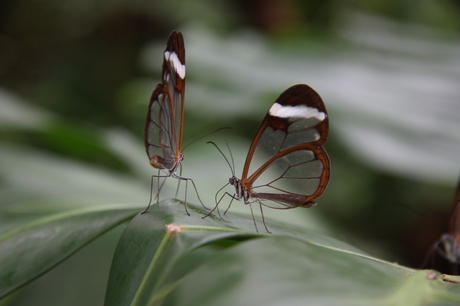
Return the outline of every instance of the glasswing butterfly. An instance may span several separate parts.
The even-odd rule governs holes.
[[[172,177],[179,180],[176,196],[180,185],[180,181],[185,181],[185,199],[184,203],[186,212],[189,215],[187,207],[187,192],[188,182],[191,182],[197,194],[199,200],[201,201],[194,182],[191,178],[184,177],[177,173],[181,173],[181,162],[184,157],[181,150],[182,146],[184,107],[185,75],[185,50],[183,37],[180,32],[173,31],[170,35],[165,48],[162,70],[162,83],[157,85],[151,97],[148,110],[145,128],[145,138],[144,136],[146,150],[151,165],[158,170],[158,175],[153,175],[151,185],[153,190],[153,179],[158,177],[158,187],[156,199],[159,199],[159,193],[165,181],[160,185],[160,178]],[[149,205],[142,213],[146,213],[152,203],[152,193],[151,191]]]
[[[460,275],[460,178],[459,180],[454,198],[449,221],[448,226],[448,231],[441,236],[430,249],[424,262],[424,268],[432,268],[448,274],[456,275]]]
[[[227,184],[220,189],[216,195],[216,205],[212,211],[216,209],[226,194],[236,200],[243,200],[245,204],[258,203],[260,208],[265,229],[269,232],[264,221],[262,206],[279,209],[286,209],[298,207],[311,207],[316,205],[315,199],[321,195],[325,189],[330,177],[330,164],[328,156],[323,146],[328,136],[328,115],[324,104],[320,96],[308,85],[301,84],[290,87],[281,94],[271,107],[262,122],[253,140],[246,158],[241,179],[235,177],[233,157],[232,165],[227,161],[232,171],[232,176]],[[233,196],[226,191],[217,201],[218,193],[229,184],[234,186],[235,190]],[[255,220],[253,221],[257,231],[257,226]],[[254,219],[252,208],[249,204],[252,214]]]

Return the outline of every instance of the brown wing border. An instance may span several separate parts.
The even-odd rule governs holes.
[[[170,60],[165,57],[168,52],[169,56],[174,53],[181,65],[185,66],[185,50],[183,37],[180,32],[173,31],[169,36],[163,56],[162,75],[162,83],[158,84],[152,94],[149,105],[144,132],[144,140],[147,154],[152,164],[152,158],[161,164],[153,167],[174,169],[178,163],[182,160],[182,141],[184,122],[185,76],[183,78],[177,73],[173,64]],[[159,135],[149,135],[149,129],[153,123],[157,128],[155,130]],[[157,155],[149,153],[151,147],[156,147]],[[162,122],[166,117],[172,122]],[[154,108],[154,103],[158,103],[158,107]],[[161,136],[163,132],[167,136]]]
[[[327,112],[324,103],[318,93],[308,85],[302,84],[298,84],[289,88],[282,93],[275,102],[285,106],[307,105],[309,107],[315,108],[326,115],[324,119],[312,127],[318,131],[319,135],[318,140],[306,143],[297,144],[284,149],[280,149],[277,153],[273,155],[248,177],[249,167],[258,144],[266,128],[270,127],[275,130],[283,130],[287,135],[290,124],[289,118],[282,118],[273,116],[268,112],[261,124],[252,142],[245,162],[241,181],[245,188],[251,195],[251,197],[257,197],[261,199],[272,200],[275,194],[255,193],[251,193],[252,185],[263,172],[276,160],[292,152],[300,150],[308,150],[314,153],[315,159],[320,160],[323,165],[323,171],[320,177],[320,182],[316,191],[311,195],[304,195],[285,191],[288,194],[279,194],[280,199],[277,200],[293,205],[288,207],[309,206],[314,205],[314,199],[318,197],[324,192],[330,177],[330,160],[323,146],[327,139],[329,126]],[[288,195],[292,195],[290,199]]]

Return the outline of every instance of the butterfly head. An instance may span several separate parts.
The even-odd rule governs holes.
[[[243,199],[245,203],[248,203],[250,197],[250,193],[249,192],[245,187],[243,182],[234,175],[233,176],[229,178],[229,184],[234,186],[235,187],[235,191],[234,198],[238,200],[239,200]]]
[[[238,185],[238,183],[239,179],[234,176],[233,176],[229,178],[229,184],[234,186]]]

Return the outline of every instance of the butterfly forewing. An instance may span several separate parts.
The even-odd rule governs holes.
[[[251,145],[245,164],[241,181],[251,198],[257,198],[263,205],[275,208],[291,208],[301,206],[311,206],[315,204],[314,200],[324,191],[329,179],[329,161],[326,151],[322,146],[327,139],[328,127],[328,117],[323,101],[313,89],[306,85],[295,85],[285,91],[274,103],[265,117]]]
[[[166,49],[164,53],[162,83],[158,85],[153,93],[150,101],[145,130],[145,142],[147,153],[152,164],[155,168],[164,169],[175,171],[182,158],[181,150],[183,125],[184,100],[185,80],[185,51],[183,38],[181,33],[173,32],[168,40]]]

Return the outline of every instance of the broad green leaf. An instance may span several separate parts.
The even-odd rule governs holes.
[[[177,201],[167,200],[152,206],[147,214],[138,214],[128,226],[123,234],[117,247],[112,265],[106,296],[106,305],[145,305],[152,297],[152,293],[158,293],[166,290],[163,283],[174,268],[180,257],[203,245],[222,238],[255,236],[255,234],[238,229],[229,228],[224,220],[215,220],[211,217],[202,219],[207,213],[202,209],[189,205],[191,216],[186,215],[183,205]],[[187,235],[180,235],[180,241],[175,239],[177,233],[173,229],[167,230],[166,225],[173,224],[178,226],[178,230]],[[253,221],[247,220],[248,225]]]
[[[2,233],[0,237],[0,298],[46,272],[87,244],[107,231],[128,220],[139,210],[132,208],[126,208],[122,206],[106,206],[89,207],[50,215],[24,224]]]
[[[152,206],[147,214],[135,216],[122,236],[114,256],[106,296],[106,305],[154,305],[164,303],[168,305],[279,305],[292,305],[315,302],[327,305],[365,305],[374,304],[419,305],[428,301],[460,301],[460,287],[442,282],[438,276],[433,280],[427,279],[427,271],[420,272],[371,257],[351,246],[309,230],[268,221],[268,226],[273,234],[256,233],[251,218],[226,214],[223,219],[214,215],[201,219],[207,213],[202,208],[189,205],[191,216],[187,216],[180,202],[168,200]],[[258,223],[259,229],[264,227]]]
[[[459,285],[444,283],[438,275],[433,281],[427,278],[427,271],[415,271],[393,264],[315,245],[294,238],[275,235],[266,239],[249,240],[241,243],[234,247],[223,250],[214,257],[179,281],[177,286],[164,301],[164,305],[330,305],[428,305],[443,302],[447,305],[455,305],[460,302],[460,290]],[[456,288],[456,292],[448,292]]]

